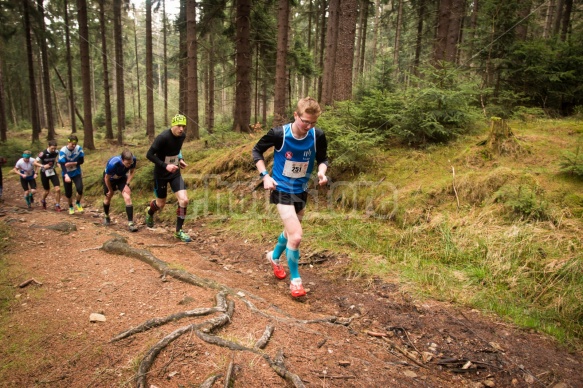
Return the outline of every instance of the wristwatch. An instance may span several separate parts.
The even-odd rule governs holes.
[[[269,175],[269,174],[267,170],[262,172],[258,175],[261,177],[262,178],[267,175]]]

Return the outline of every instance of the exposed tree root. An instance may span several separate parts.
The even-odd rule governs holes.
[[[169,344],[185,333],[192,331],[198,334],[200,332],[205,331],[209,331],[222,326],[229,322],[234,310],[234,302],[229,301],[229,306],[226,312],[216,317],[197,324],[191,324],[178,329],[166,336],[151,348],[146,354],[139,367],[136,379],[136,383],[137,387],[142,388],[148,387],[147,380],[147,374],[158,354]]]
[[[128,329],[109,341],[114,342],[165,324],[171,322],[186,318],[209,315],[215,313],[221,313],[200,323],[190,324],[177,329],[163,338],[146,353],[139,367],[136,378],[136,385],[141,388],[147,387],[147,376],[152,365],[159,353],[167,346],[185,333],[192,332],[200,339],[210,344],[230,349],[234,351],[247,351],[262,356],[277,374],[296,387],[305,387],[300,377],[286,369],[284,362],[283,350],[279,350],[274,360],[262,350],[269,341],[274,330],[274,326],[267,326],[265,332],[252,348],[247,347],[211,334],[216,329],[229,323],[233,315],[235,303],[226,299],[227,294],[237,297],[244,302],[251,311],[269,319],[290,324],[304,325],[314,323],[330,323],[348,325],[352,320],[333,316],[310,320],[302,320],[293,318],[273,316],[259,309],[245,297],[246,293],[238,292],[224,285],[211,280],[199,277],[183,270],[172,268],[165,262],[157,258],[148,251],[134,248],[128,245],[124,238],[118,236],[102,244],[102,249],[107,252],[135,258],[153,267],[164,276],[169,275],[176,279],[198,287],[214,289],[219,291],[216,296],[216,306],[209,308],[200,308],[181,312],[165,317],[151,319],[135,327]],[[221,375],[208,377],[201,386],[210,387]],[[255,296],[251,296],[257,299],[262,299]],[[232,377],[231,373],[227,372]]]
[[[222,374],[217,374],[219,375],[214,375],[209,377],[201,384],[199,388],[211,388],[214,384],[216,380],[222,377]]]
[[[217,306],[210,308],[199,308],[181,312],[162,318],[153,318],[133,328],[131,328],[119,334],[110,340],[110,342],[115,342],[135,334],[146,331],[152,328],[158,327],[170,322],[179,320],[188,317],[203,316],[218,312],[225,312],[226,308],[222,305],[226,305],[224,292],[217,294]]]
[[[18,285],[19,288],[23,288],[27,286],[32,284],[37,285],[43,285],[43,283],[36,280],[37,279],[32,278],[23,282]]]
[[[255,348],[259,349],[263,349],[267,344],[274,330],[274,326],[268,325],[261,338],[259,339],[255,345]]]

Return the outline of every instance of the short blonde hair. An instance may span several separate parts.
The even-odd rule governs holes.
[[[297,104],[296,112],[299,116],[305,113],[318,116],[322,113],[321,108],[318,102],[314,99],[310,97],[306,97],[299,100]]]

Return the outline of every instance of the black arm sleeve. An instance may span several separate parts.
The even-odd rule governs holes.
[[[317,165],[324,164],[328,167],[327,150],[327,140],[325,135],[323,131],[317,128],[316,129],[316,159]]]
[[[257,143],[254,147],[252,151],[252,155],[255,163],[260,160],[264,160],[263,153],[273,146],[276,150],[282,147],[283,141],[283,133],[284,135],[283,127],[277,127],[269,130]]]
[[[162,169],[166,169],[166,163],[157,156],[158,147],[159,143],[160,136],[158,136],[154,141],[148,151],[146,155],[147,159],[154,163],[154,164]]]
[[[77,166],[82,165],[84,162],[84,157],[82,156],[78,158],[77,161]]]

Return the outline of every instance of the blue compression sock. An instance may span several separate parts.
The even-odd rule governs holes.
[[[278,241],[273,251],[272,258],[273,260],[277,261],[279,260],[281,255],[286,248],[287,241],[289,241],[285,237],[283,231],[278,238]]]
[[[299,262],[300,254],[299,250],[292,249],[288,247],[286,247],[286,254],[288,262],[288,266],[290,271],[290,277],[293,281],[293,279],[300,278],[299,271]]]

